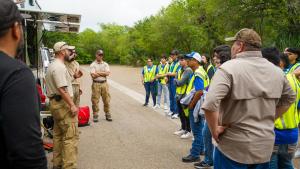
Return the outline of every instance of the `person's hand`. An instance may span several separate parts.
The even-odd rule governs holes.
[[[78,70],[80,71],[78,71],[74,74],[74,78],[77,78],[75,79],[82,77],[83,75],[82,71]]]
[[[142,85],[144,85],[144,80],[142,80]]]
[[[83,93],[81,89],[79,89],[79,95],[83,95],[81,94]]]
[[[219,141],[219,137],[223,132],[224,134],[224,130],[225,131],[227,127],[225,126],[217,126],[217,128],[211,133],[214,140],[218,143],[219,143],[220,139]]]
[[[166,77],[165,78],[165,81],[167,84],[169,79]]]
[[[77,116],[79,110],[77,106],[76,105],[72,105],[71,108],[71,113],[72,117]]]

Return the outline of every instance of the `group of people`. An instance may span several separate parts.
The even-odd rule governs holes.
[[[70,46],[64,42],[57,42],[54,46],[55,57],[54,61],[50,64],[46,74],[46,83],[47,95],[50,100],[50,110],[54,119],[53,136],[53,141],[54,145],[53,152],[53,169],[69,169],[77,168],[77,152],[79,136],[78,131],[78,111],[80,100],[80,96],[82,92],[80,88],[80,79],[84,73],[80,69],[79,63],[75,60],[76,56],[76,51],[74,46]],[[93,81],[92,86],[92,97],[91,97],[93,113],[93,121],[98,123],[99,105],[99,99],[102,97],[105,115],[107,121],[111,122],[112,120],[109,107],[110,97],[107,81],[107,77],[110,74],[109,65],[103,61],[104,52],[101,50],[96,50],[96,59],[90,66],[90,74]]]
[[[189,54],[181,55],[177,50],[173,50],[168,59],[163,54],[158,66],[153,65],[153,61],[149,58],[142,72],[142,81],[146,91],[145,107],[149,104],[149,98],[151,93],[154,108],[161,108],[161,95],[164,94],[164,110],[173,118],[180,118],[181,125],[179,130],[173,133],[184,139],[194,137],[189,154],[181,159],[187,163],[195,162],[195,168],[236,169],[252,168],[257,169],[290,169],[294,168],[292,161],[297,151],[299,116],[300,83],[298,78],[300,74],[300,48],[286,48],[282,53],[276,47],[262,48],[261,38],[254,30],[245,28],[241,30],[233,37],[224,39],[233,45],[222,45],[214,48],[212,60],[208,55],[195,52]],[[204,155],[204,159],[200,160],[200,155]]]

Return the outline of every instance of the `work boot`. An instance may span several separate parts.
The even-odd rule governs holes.
[[[93,115],[93,122],[95,123],[99,122],[98,117],[98,115]]]
[[[186,163],[199,162],[200,161],[200,157],[193,157],[192,155],[188,155],[188,156],[182,158],[182,162]]]
[[[111,122],[112,120],[111,116],[109,115],[107,115],[106,118],[107,121]]]

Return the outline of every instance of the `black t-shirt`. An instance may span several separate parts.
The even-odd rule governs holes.
[[[34,77],[30,69],[24,64],[19,61],[12,58],[0,51],[0,169],[47,169],[47,161],[43,147],[41,137],[39,109],[38,94]]]

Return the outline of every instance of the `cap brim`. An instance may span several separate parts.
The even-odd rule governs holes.
[[[68,46],[69,51],[70,50],[74,50],[75,48],[75,46]]]
[[[225,41],[229,42],[236,41],[236,38],[234,37],[228,37],[230,38],[225,38]]]

